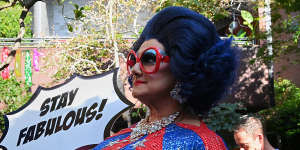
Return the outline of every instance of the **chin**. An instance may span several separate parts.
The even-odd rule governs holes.
[[[147,96],[146,95],[138,93],[132,93],[132,96],[137,99],[139,100],[144,98],[143,97]]]
[[[132,92],[132,96],[137,99],[139,99],[141,96],[142,98],[142,96],[141,92],[138,92],[134,90]]]
[[[145,93],[146,92],[137,91],[133,91],[132,94],[133,97],[137,99],[141,102],[143,103],[143,100],[147,97],[149,97],[149,94]]]
[[[142,88],[133,87],[132,94],[134,97],[138,96],[142,96],[148,93],[146,89]]]

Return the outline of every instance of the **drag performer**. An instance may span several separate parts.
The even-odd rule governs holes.
[[[235,48],[231,47],[231,39],[225,40],[220,39],[213,24],[205,17],[195,12],[183,7],[168,7],[156,14],[146,25],[141,35],[134,44],[127,58],[127,67],[129,75],[129,81],[132,85],[132,95],[148,107],[148,115],[138,123],[128,128],[124,129],[112,136],[106,139],[94,148],[95,150],[128,149],[170,150],[177,149],[184,150],[188,149],[215,150],[223,150],[227,149],[222,138],[208,128],[205,123],[201,120],[201,116],[205,115],[213,105],[225,95],[235,80],[237,61]]]

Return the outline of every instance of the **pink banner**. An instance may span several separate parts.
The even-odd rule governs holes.
[[[5,63],[8,57],[9,51],[7,47],[3,47],[1,55],[1,62],[4,63]],[[8,79],[9,77],[9,66],[5,68],[1,73],[2,78],[4,79]]]
[[[37,48],[34,48],[33,51],[33,64],[34,70],[38,72],[39,70],[39,58],[41,54],[38,52]]]

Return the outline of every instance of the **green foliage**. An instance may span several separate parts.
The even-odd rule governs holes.
[[[214,20],[222,19],[223,18],[229,16],[229,12],[225,9],[224,5],[226,4],[220,0],[165,0],[157,10],[158,11],[166,7],[171,6],[181,6],[192,9],[193,10],[202,14],[208,18]]]
[[[56,0],[59,5],[63,5],[65,0]]]
[[[86,8],[86,10],[90,8],[86,6],[81,7],[80,8],[78,4],[73,4],[73,5],[75,8],[73,11],[75,18],[73,19],[78,20],[80,20],[84,18],[85,16],[84,12],[83,12]],[[74,30],[73,26],[69,23],[67,23],[67,27],[70,32],[73,32]],[[62,3],[63,3],[64,2],[59,2]],[[60,4],[62,5],[64,4]]]
[[[272,57],[269,53],[268,48],[268,43],[266,42],[260,43],[260,47],[255,59],[253,59],[253,62],[259,60],[257,61],[262,61],[267,64],[273,61],[277,58],[283,55],[291,53],[298,52],[299,50],[298,43],[299,45],[300,29],[300,15],[296,13],[291,13],[299,10],[300,5],[299,1],[291,0],[276,0],[271,3],[271,15],[272,23],[271,29],[272,33]],[[267,41],[267,37],[268,35],[266,31],[262,32],[260,31],[256,31],[254,26],[252,33],[255,34],[250,36],[257,41]],[[265,7],[265,3],[262,1],[257,3],[259,7]],[[251,30],[252,30],[252,26],[248,26]],[[241,13],[244,20],[245,16]]]
[[[73,26],[71,24],[67,24],[67,27],[70,32],[73,32]]]
[[[298,144],[300,136],[300,89],[288,80],[279,78],[276,82],[274,86],[275,90],[276,106],[270,109],[259,112],[260,114],[264,116],[266,127],[268,133],[280,135],[281,137],[280,149],[287,150],[291,149],[295,149]]]
[[[244,108],[241,103],[221,103],[210,110],[208,114],[203,120],[207,125],[208,127],[216,132],[222,137],[226,144],[229,149],[233,149],[236,145],[234,140],[233,137],[233,130],[236,125],[240,120],[241,114],[241,112],[246,111],[246,110],[245,106]]]
[[[298,28],[294,35],[293,34],[293,39],[294,43],[298,44],[297,43],[299,42],[300,36],[300,26],[298,26]]]
[[[293,35],[291,39],[294,43],[295,44],[297,44],[299,42],[300,30],[300,15],[293,16],[289,15],[288,15],[287,19],[286,19],[281,23],[283,23],[281,27],[283,27],[278,29],[282,29],[281,32],[283,32],[288,33]]]
[[[139,108],[132,109],[132,111],[130,113],[131,117],[138,118],[145,118],[146,113],[148,108],[144,105],[143,105]]]
[[[292,12],[299,11],[300,5],[300,1],[298,0],[275,0],[275,5],[277,5],[279,7],[284,9],[288,12]]]
[[[18,4],[17,3],[14,7],[3,9],[5,10],[0,11],[0,37],[5,38],[13,38],[17,37],[18,33],[20,29],[19,20],[20,15],[22,11],[22,7]],[[25,23],[25,32],[26,30],[24,37],[32,37],[31,24],[32,19],[31,14],[29,11],[24,21]],[[0,6],[2,6],[8,4],[7,2],[0,1]]]
[[[143,10],[153,10],[153,3],[146,0],[139,1],[137,4],[135,0],[120,0],[116,1],[105,0],[101,1],[94,1],[87,6],[81,7],[76,4],[72,4],[75,8],[74,12],[75,18],[70,21],[67,26],[69,30],[73,32],[76,36],[66,42],[54,45],[44,45],[54,48],[61,49],[52,55],[57,59],[50,60],[49,58],[45,58],[48,63],[46,67],[54,67],[58,69],[54,76],[54,82],[61,80],[66,79],[75,73],[87,76],[98,74],[108,71],[113,68],[116,63],[115,54],[125,59],[124,51],[128,49],[132,44],[133,40],[130,40],[123,38],[124,35],[128,37],[133,34],[138,36],[141,25],[137,23],[139,12]],[[63,0],[58,0],[61,5]]]
[[[272,44],[273,50],[273,57],[269,58],[267,50],[267,46],[265,43],[262,47],[262,52],[257,55],[257,56],[260,60],[261,58],[266,62],[270,61],[268,60],[273,60],[278,57],[289,53],[293,53],[299,51],[298,42],[299,42],[300,28],[300,17],[299,12],[297,16],[296,14],[298,13],[292,13],[298,11],[300,6],[300,2],[296,0],[275,0],[272,4],[271,6],[272,10],[271,19],[272,17],[272,36],[273,40]],[[266,39],[266,35],[259,38],[260,39]]]
[[[289,34],[293,36],[285,36],[285,43],[283,40],[282,42],[273,44],[274,46],[281,47],[280,50],[279,52],[278,50],[278,54],[285,53],[290,49],[297,49],[297,45],[299,41],[300,29],[300,15],[293,16],[289,15],[288,15],[286,19],[278,20],[279,24],[274,25],[273,30],[274,28],[274,32],[278,34],[277,37],[280,38],[280,36],[284,35],[285,34]],[[282,44],[286,45],[284,46],[286,47],[282,47]]]
[[[0,101],[2,104],[6,104],[6,107],[2,110],[0,112],[1,117],[0,120],[0,129],[3,130],[4,128],[4,120],[3,115],[16,110],[21,106],[25,104],[30,98],[31,96],[31,92],[28,91],[29,87],[28,87],[23,83],[19,81],[13,76],[11,78],[4,80],[0,77]]]
[[[287,101],[292,100],[300,100],[300,89],[289,80],[280,78],[275,82],[274,86],[275,92],[276,105],[280,105]]]
[[[74,4],[72,5],[76,8],[73,10],[75,17],[75,19],[78,20],[86,16],[84,14],[83,11],[85,8],[86,7],[79,7],[79,5],[78,4]]]
[[[254,29],[251,23],[254,21],[253,17],[251,13],[245,10],[241,10],[241,14],[242,18],[246,21],[243,22],[243,24],[248,26],[251,30],[252,32]]]
[[[241,115],[239,112],[244,111],[247,109],[241,106],[243,105],[239,103],[222,103],[214,107],[209,111],[208,116],[204,118],[204,122],[206,122],[209,128],[215,131],[229,131],[229,132],[233,131],[233,127],[239,122],[239,117],[240,119]]]
[[[54,76],[55,80],[66,79],[74,73],[78,73],[82,75],[93,75],[99,73],[100,68],[102,73],[102,71],[109,71],[105,69],[110,69],[109,64],[110,66],[113,56],[113,52],[108,49],[112,49],[112,45],[106,45],[94,36],[89,36],[83,35],[72,39],[70,42],[60,45],[59,49],[60,47],[66,51],[64,53],[60,53],[60,58],[59,62],[54,62],[59,68],[57,72]],[[59,65],[63,63],[65,65]]]
[[[241,10],[241,16],[244,21],[243,20],[243,25],[248,27],[251,31],[251,35],[247,37],[247,32],[242,28],[240,29],[236,35],[232,34],[229,34],[228,37],[234,36],[232,37],[236,38],[242,38],[246,37],[250,40],[253,40],[255,37],[256,31],[254,25],[253,27],[253,22],[256,20],[258,20],[258,18],[254,18],[252,14],[249,11],[245,10]],[[249,46],[249,43],[247,42],[243,45],[245,46]]]

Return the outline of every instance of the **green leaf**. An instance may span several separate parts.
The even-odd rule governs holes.
[[[241,14],[242,18],[250,24],[253,22],[253,17],[251,13],[245,10],[241,10]]]
[[[22,11],[22,7],[18,4],[17,4],[13,7],[11,7],[0,11],[0,28],[1,34],[0,32],[0,37],[8,38],[12,38],[17,37],[18,33],[20,29],[19,21],[19,17]],[[31,24],[31,19],[32,21],[31,14],[29,11],[24,21],[25,23],[25,32],[26,30],[24,37],[32,37]],[[0,6],[2,6],[8,4],[7,2],[0,1]]]
[[[67,23],[67,27],[70,32],[73,32],[73,28],[72,25],[68,24]]]
[[[79,9],[79,5],[77,4],[73,4],[73,6],[77,9]]]
[[[4,129],[4,120],[2,115],[3,115],[12,111],[14,111],[27,102],[31,96],[31,94],[28,90],[28,88],[24,83],[20,82],[13,76],[11,78],[4,80],[0,77],[0,86],[1,90],[0,91],[0,100],[1,102],[6,104],[6,107],[0,111],[0,116],[1,114],[0,121],[0,129]]]
[[[246,32],[242,29],[241,28],[237,34],[237,37],[242,38],[240,37],[245,37],[246,36]]]
[[[249,59],[249,64],[251,64],[251,65],[255,63],[255,59],[251,59],[250,61]]]
[[[65,0],[57,0],[57,2],[59,5],[63,5]]]
[[[84,10],[91,10],[91,7],[89,6],[84,6]]]
[[[252,32],[254,29],[252,24],[248,24],[248,26],[251,30]]]

